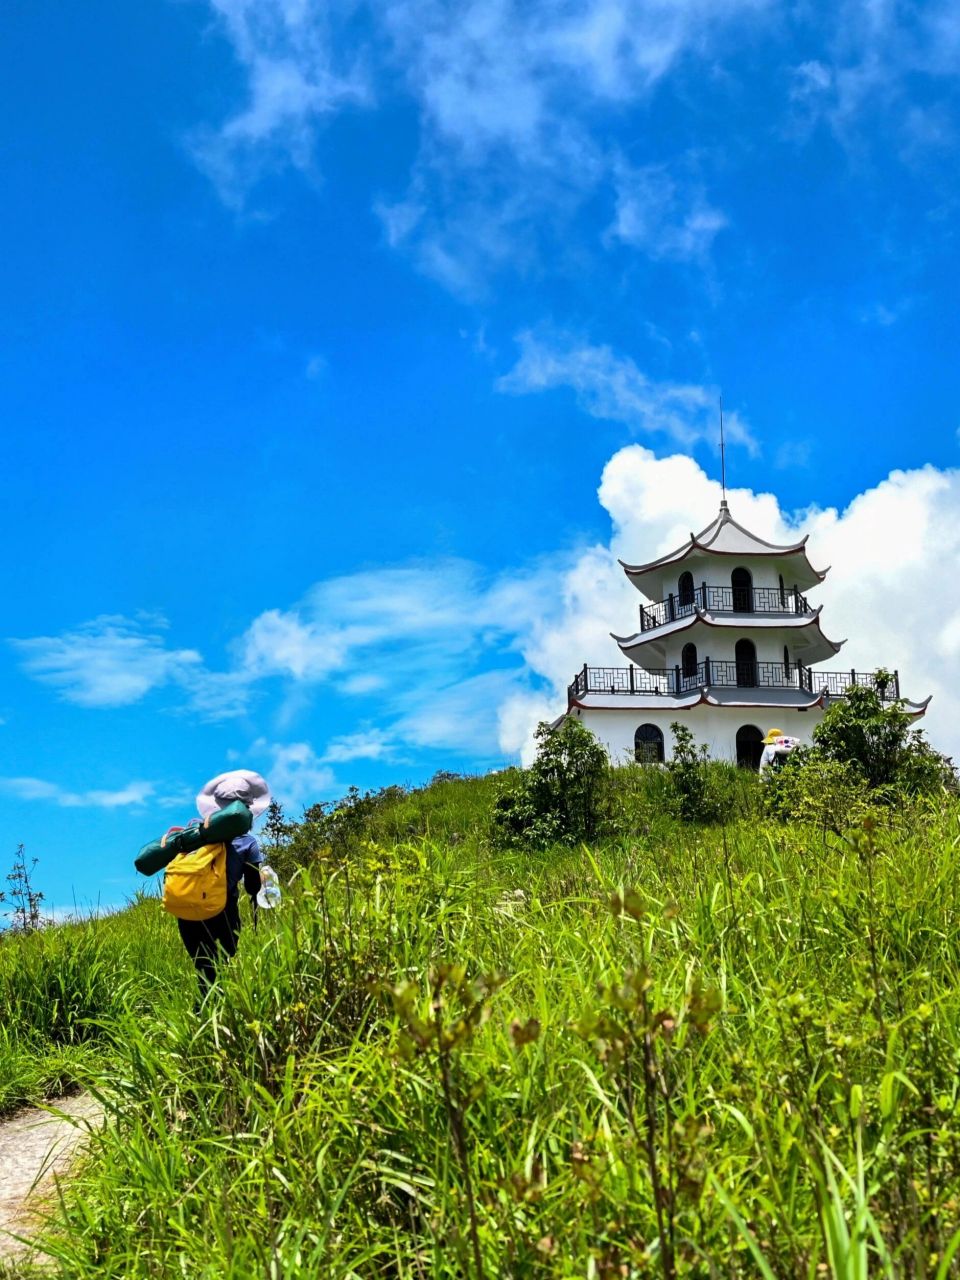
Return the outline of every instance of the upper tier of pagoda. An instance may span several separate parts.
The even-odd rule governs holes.
[[[822,582],[829,569],[815,570],[806,555],[806,536],[796,543],[785,545],[772,544],[752,533],[733,519],[727,503],[723,500],[717,517],[698,534],[691,533],[688,541],[676,550],[645,564],[633,565],[620,561],[627,576],[640,592],[653,600],[660,595],[659,586],[666,575],[682,564],[685,569],[693,569],[697,562],[717,556],[734,557],[762,557],[771,561],[782,561],[789,571],[787,578],[790,586],[805,591]]]

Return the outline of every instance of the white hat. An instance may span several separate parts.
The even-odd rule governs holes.
[[[206,818],[238,799],[247,805],[255,818],[265,812],[271,801],[269,786],[261,775],[251,770],[237,769],[219,775],[208,782],[197,796],[197,806],[201,817]]]

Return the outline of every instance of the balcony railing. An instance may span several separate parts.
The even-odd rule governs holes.
[[[875,689],[883,701],[892,701],[900,698],[898,671],[890,674],[875,672],[831,672],[815,670],[800,663],[720,660],[706,658],[694,667],[682,668],[679,664],[671,668],[648,670],[633,666],[623,668],[583,666],[568,688],[570,702],[588,693],[621,695],[642,694],[681,696],[702,687],[747,689],[754,688],[791,689],[813,694],[825,688],[831,697],[843,697],[851,686]]]
[[[687,593],[670,594],[666,599],[648,606],[640,605],[641,632],[658,628],[676,620],[691,616],[697,608],[715,613],[805,615],[812,612],[810,605],[797,588],[713,586],[704,583]]]

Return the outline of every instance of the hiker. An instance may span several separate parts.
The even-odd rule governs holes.
[[[225,956],[230,958],[236,953],[240,929],[239,890],[241,882],[251,899],[251,905],[256,911],[256,897],[261,888],[260,866],[265,862],[258,843],[252,832],[232,838],[226,845],[226,878],[227,900],[224,909],[209,919],[199,920],[177,919],[180,935],[197,971],[201,996],[206,994],[215,980],[217,963]],[[207,783],[197,797],[197,808],[203,820],[236,801],[242,802],[256,819],[269,807],[271,797],[266,781],[256,772],[239,769],[222,774]]]

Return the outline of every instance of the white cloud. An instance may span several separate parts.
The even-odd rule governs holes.
[[[480,673],[431,689],[411,689],[403,713],[391,724],[391,732],[401,741],[414,747],[442,749],[477,760],[496,760],[503,752],[500,729],[500,706],[508,699],[516,696],[527,688],[527,677],[521,666],[516,664],[511,668],[502,668]]]
[[[321,761],[309,743],[270,744],[260,741],[252,748],[266,757],[270,764],[262,771],[269,780],[272,795],[289,810],[295,810],[317,802],[335,793],[338,789],[333,771]]]
[[[143,781],[134,781],[117,790],[95,789],[77,792],[68,790],[56,783],[32,777],[0,777],[0,790],[21,800],[32,802],[45,802],[68,808],[122,808],[142,805],[155,796],[156,788],[154,784]]]
[[[956,78],[960,63],[960,15],[953,0],[942,0],[916,5],[904,5],[885,0],[841,0],[831,12],[831,22],[816,32],[820,56],[794,66],[790,96],[801,122],[807,127],[823,121],[846,146],[861,145],[864,125],[875,127],[881,113],[887,120],[878,134],[885,148],[896,147],[903,158],[911,159],[922,151],[955,143],[955,133],[943,115],[942,83]],[[915,93],[920,78],[924,81],[922,94]]]
[[[209,0],[247,78],[246,102],[234,115],[193,138],[193,152],[229,204],[239,208],[258,177],[287,164],[311,174],[322,128],[344,110],[394,107],[398,101],[412,104],[419,124],[419,145],[405,188],[375,201],[389,244],[410,254],[419,269],[458,294],[478,295],[490,274],[507,264],[524,269],[539,252],[545,234],[555,263],[572,215],[600,188],[619,187],[616,237],[659,258],[701,258],[725,220],[698,191],[689,202],[661,165],[627,183],[619,153],[607,134],[625,106],[647,106],[660,84],[690,61],[710,69],[745,26],[775,7],[765,0],[592,0],[577,6],[516,0],[396,0],[380,5],[357,0],[331,5],[313,0]],[[634,147],[645,141],[645,123],[638,125]]]
[[[716,235],[729,224],[725,215],[709,205],[703,191],[693,184],[682,185],[663,165],[650,165],[635,169],[620,160],[615,164],[616,212],[615,219],[607,235],[646,252],[651,258],[681,261],[703,261],[708,255]]]
[[[238,666],[247,679],[254,680],[276,675],[286,675],[298,680],[321,680],[344,666],[349,650],[369,642],[374,634],[371,628],[327,625],[319,613],[319,619],[304,620],[298,611],[272,609],[258,616],[247,630],[238,645]]]
[[[546,589],[547,571],[538,566],[492,578],[470,562],[448,559],[407,567],[397,566],[340,577],[316,584],[294,610],[271,610],[255,620],[236,647],[247,679],[282,678],[295,690],[324,686],[357,698],[375,695],[379,724],[334,740],[318,758],[320,764],[383,758],[405,746],[447,748],[463,756],[498,756],[498,703],[508,692],[524,685],[525,678],[517,648],[518,637],[537,612],[537,601]]]
[[[61,636],[11,640],[11,644],[22,656],[22,668],[32,677],[57,689],[65,700],[87,707],[114,707],[135,703],[152,689],[187,679],[201,662],[200,654],[191,649],[167,649],[162,633],[166,622],[155,617],[133,619],[111,615],[99,617]]]
[[[378,760],[389,758],[395,750],[391,735],[379,729],[373,728],[359,731],[333,739],[328,745],[321,758],[324,763],[343,763],[361,759]]]
[[[189,142],[193,157],[214,183],[226,204],[240,209],[250,186],[265,172],[287,162],[308,173],[313,170],[315,141],[319,124],[347,106],[367,103],[371,90],[361,59],[342,53],[349,43],[339,39],[339,22],[349,22],[354,5],[329,6],[298,0],[210,0],[238,59],[248,74],[248,95],[246,105],[218,128],[199,129]]]
[[[574,391],[578,405],[593,417],[621,423],[638,432],[662,433],[687,446],[701,439],[715,441],[719,434],[719,390],[701,385],[658,382],[645,375],[629,356],[616,354],[609,346],[580,341],[567,333],[519,333],[520,356],[514,367],[496,383],[498,390],[514,395],[568,387]],[[734,412],[723,417],[727,439],[754,449],[754,441],[744,421]]]

